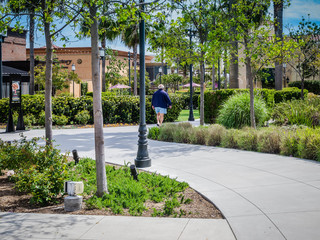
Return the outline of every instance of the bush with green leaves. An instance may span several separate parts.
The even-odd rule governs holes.
[[[85,110],[81,110],[83,111],[78,112],[75,117],[76,122],[83,125],[86,125],[89,121],[91,117],[89,111]]]
[[[35,138],[29,141],[23,136],[21,140],[10,143],[6,142],[0,142],[0,170],[8,169],[9,170],[14,170],[15,174],[13,178],[15,182],[15,187],[18,191],[32,194],[31,203],[35,204],[45,205],[56,200],[59,194],[61,194],[63,190],[63,186],[67,173],[67,160],[66,156],[60,154],[60,150],[57,149],[50,145],[41,146],[36,143],[40,139]]]
[[[248,92],[250,91],[247,89],[225,89],[221,90],[214,90],[216,91],[211,90],[204,92],[204,119],[205,123],[212,123],[210,124],[216,123],[216,119],[218,115],[219,111],[227,99],[234,94]],[[255,95],[261,96],[264,100],[268,108],[271,108],[277,103],[293,99],[299,99],[301,93],[298,88],[284,88],[283,90],[277,91],[273,89],[254,89]],[[309,91],[304,90],[304,96],[306,97]]]
[[[213,124],[215,125],[210,125],[208,128],[206,136],[206,145],[211,146],[219,146],[221,143],[223,138],[226,133],[227,130],[226,129],[224,126],[217,124]]]
[[[320,97],[314,97],[302,100],[293,100],[277,104],[274,108],[271,115],[277,125],[303,125],[307,126],[312,127],[320,126]]]
[[[217,122],[227,128],[235,128],[239,129],[245,126],[251,126],[250,113],[250,97],[249,93],[242,93],[240,94],[236,94],[230,97],[224,104],[220,110],[218,115]],[[255,97],[254,102],[254,108],[256,124],[258,126],[262,126],[269,118],[269,116],[265,102],[259,97]]]
[[[308,90],[308,91],[319,95],[320,93],[320,81],[318,80],[305,80],[304,83],[304,89]],[[301,89],[301,81],[293,81],[295,82],[290,82],[289,85],[291,87],[296,87],[300,89]]]

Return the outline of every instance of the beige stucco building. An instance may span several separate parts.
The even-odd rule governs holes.
[[[82,82],[88,82],[88,91],[91,92],[92,90],[92,82],[91,59],[91,47],[68,47],[66,48],[54,46],[54,55],[60,63],[64,64],[68,69],[70,71],[72,71],[72,65],[75,64],[75,73],[77,73]],[[124,51],[117,50],[113,50],[117,57],[119,59],[128,65],[128,52]],[[41,57],[45,57],[46,53],[46,47],[41,47],[43,48],[38,48],[34,49],[35,53],[35,57],[37,56]],[[80,84],[74,83],[74,96],[76,97],[80,96],[81,92],[81,88]],[[147,63],[152,62],[153,56],[145,56],[145,62]],[[71,81],[70,86],[68,91],[73,95],[73,84]],[[28,58],[31,50],[27,49],[27,58]],[[110,63],[106,59],[106,67]],[[100,70],[101,68],[102,61],[100,61]],[[127,71],[124,71],[123,74],[127,74]],[[133,63],[131,59],[131,67]],[[131,52],[131,56],[133,55]]]

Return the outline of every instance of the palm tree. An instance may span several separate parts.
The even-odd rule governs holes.
[[[139,43],[139,24],[137,23],[132,23],[127,28],[126,27],[122,33],[122,40],[127,47],[132,48],[133,48],[133,52],[134,58],[133,57],[134,67],[134,95],[137,95],[137,47]]]
[[[283,41],[283,0],[273,0],[274,10],[274,24],[275,34],[278,42],[279,41]],[[275,63],[275,88],[276,90],[280,90],[282,89],[283,69],[282,64],[280,64],[277,60]]]
[[[99,39],[101,42],[101,46],[104,50],[106,47],[106,43],[107,41],[111,41],[117,38],[120,34],[119,32],[114,30],[115,28],[116,30],[118,26],[118,22],[113,19],[114,18],[108,17],[107,18],[102,21],[100,18],[98,22],[99,32]],[[85,21],[84,20],[81,24],[80,29],[81,35],[84,37],[89,37],[90,35],[90,28],[89,24]],[[105,73],[106,59],[104,56],[102,59],[102,92],[106,92],[106,78]]]

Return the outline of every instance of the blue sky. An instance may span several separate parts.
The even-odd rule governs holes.
[[[291,0],[291,4],[288,8],[284,10],[284,32],[287,31],[286,27],[290,25],[291,26],[297,26],[303,15],[306,19],[309,13],[311,22],[316,22],[320,25],[320,0]],[[90,40],[88,39],[80,40],[74,39],[72,35],[73,35],[71,31],[69,31],[69,36],[72,42],[66,44],[67,46],[74,47],[86,47],[90,46]],[[114,49],[128,51],[129,49],[123,45],[119,39],[113,42],[108,44],[110,47]],[[35,42],[35,47],[40,47],[45,45],[44,37],[37,33],[38,37],[36,37]],[[63,43],[58,41],[54,45],[63,46]],[[147,52],[148,55],[153,53]],[[269,10],[273,12],[273,8]],[[67,33],[63,33],[67,35]]]

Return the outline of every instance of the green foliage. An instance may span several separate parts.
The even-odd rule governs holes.
[[[318,80],[305,80],[304,83],[304,89],[305,89],[309,92],[311,92],[318,95],[320,94],[320,81]],[[289,85],[290,87],[294,87],[302,89],[301,88],[301,81],[293,81],[295,82],[290,82]]]
[[[76,166],[72,162],[70,165],[73,169],[69,177],[74,181],[84,181],[85,195],[93,195],[93,196],[86,200],[86,207],[90,209],[98,208],[99,209],[103,209],[110,208],[114,214],[118,214],[123,213],[124,209],[127,209],[131,215],[141,215],[146,208],[145,203],[148,199],[157,202],[170,201],[171,198],[177,198],[176,193],[184,191],[189,186],[184,182],[179,182],[166,176],[164,177],[154,173],[152,174],[140,172],[138,177],[139,181],[133,180],[128,166],[117,168],[113,166],[106,166],[106,173],[108,177],[108,189],[109,193],[100,198],[94,195],[95,190],[95,165],[95,161],[90,159],[82,159]],[[169,213],[171,204],[161,212]],[[170,215],[174,212],[172,211]]]
[[[91,117],[89,111],[85,110],[81,110],[83,111],[78,112],[75,117],[76,122],[83,125],[86,125],[89,121]]]
[[[85,96],[87,94],[88,90],[88,83],[86,82],[82,82],[81,85],[81,96]]]
[[[320,129],[318,128],[314,129],[303,126],[292,125],[294,126],[262,128],[256,129],[247,127],[240,129],[227,129],[222,126],[217,124],[206,127],[194,127],[187,125],[181,125],[167,124],[159,128],[160,133],[159,134],[159,140],[166,141],[172,141],[182,143],[187,143],[200,144],[210,146],[215,146],[253,151],[257,151],[266,153],[279,154],[320,161]],[[205,142],[204,144],[202,136],[205,136]],[[153,214],[159,213],[158,211]]]
[[[320,98],[318,97],[302,100],[293,100],[277,104],[274,108],[271,115],[277,125],[303,125],[311,127],[320,126]]]
[[[241,128],[245,126],[251,126],[250,113],[250,95],[247,93],[243,93],[241,94],[236,94],[231,97],[227,100],[219,111],[219,116],[218,114],[217,122],[228,128]],[[266,105],[264,101],[258,97],[254,97],[254,103],[255,117],[257,126],[262,126],[269,118]]]
[[[147,137],[154,140],[158,140],[159,135],[160,131],[158,127],[151,127],[153,128],[149,128],[148,131],[148,135]]]
[[[248,89],[225,89],[221,90],[214,90],[216,91],[211,90],[204,92],[204,117],[205,123],[215,123],[220,109],[221,109],[225,101],[231,96],[238,93],[248,92]],[[300,91],[296,88],[286,88],[279,91],[272,89],[254,89],[255,95],[260,95],[265,101],[268,108],[273,108],[276,103],[293,99],[300,99]],[[307,96],[307,90],[304,91],[305,96]]]
[[[82,119],[81,122],[93,123],[93,100],[90,93],[86,96],[82,96],[78,98],[74,98],[70,96],[60,96],[52,98],[53,112],[53,124],[61,125],[77,123]],[[135,123],[139,122],[139,115],[140,114],[139,105],[140,101],[138,96],[117,96],[112,93],[102,93],[102,106],[104,123]],[[32,115],[36,121],[31,124],[45,126],[44,99],[44,95],[23,95],[22,102],[23,115]],[[182,108],[182,103],[183,101],[180,95],[170,94],[170,96],[172,103],[172,107],[165,116],[164,122],[173,122],[178,119]],[[146,96],[146,123],[156,123],[156,115],[151,106],[151,100],[152,96]],[[7,122],[8,110],[8,99],[0,99],[0,122],[5,123]],[[17,109],[15,109],[16,117],[17,120]],[[88,119],[88,112],[90,116]]]
[[[54,201],[63,189],[63,185],[67,173],[66,166],[67,160],[66,156],[61,155],[59,150],[49,145],[41,146],[37,144],[38,139],[34,138],[28,142],[25,137],[22,137],[20,141],[14,141],[13,143],[9,143],[0,141],[0,170],[7,169],[14,170],[16,174],[14,175],[15,187],[18,191],[30,193],[32,194],[31,203],[45,205]]]

